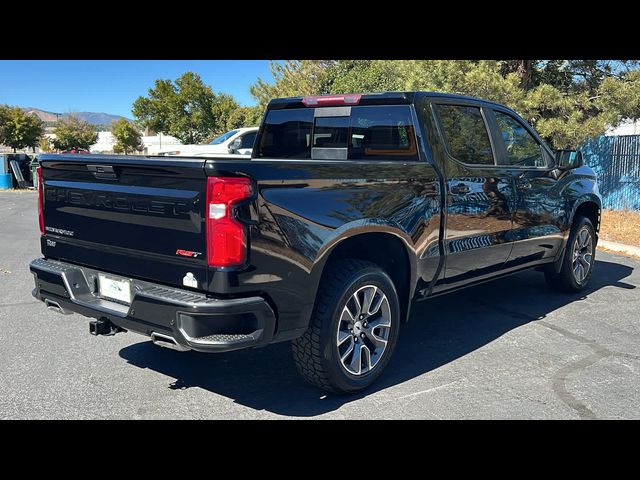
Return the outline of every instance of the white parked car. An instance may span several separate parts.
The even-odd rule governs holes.
[[[251,155],[254,142],[258,131],[258,127],[247,127],[229,131],[215,138],[207,144],[195,145],[182,145],[174,147],[170,150],[161,150],[157,155],[166,156],[203,156],[224,154]]]

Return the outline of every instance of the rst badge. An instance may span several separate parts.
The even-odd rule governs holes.
[[[190,250],[177,249],[176,251],[176,255],[187,257],[196,258],[202,255],[202,253],[201,252],[189,251]]]

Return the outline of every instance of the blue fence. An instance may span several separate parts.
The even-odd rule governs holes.
[[[594,169],[598,176],[598,182],[603,201],[603,208],[618,210],[627,209],[640,210],[640,135],[628,135],[626,136],[601,136],[588,140],[580,147],[584,157],[585,163]]]

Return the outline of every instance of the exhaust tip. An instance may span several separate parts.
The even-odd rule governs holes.
[[[150,336],[153,343],[158,346],[184,352],[191,349],[179,344],[173,337],[155,332],[152,332]]]
[[[46,306],[48,310],[51,310],[64,315],[68,315],[72,313],[66,311],[60,306],[58,302],[48,299],[44,299],[45,306]]]

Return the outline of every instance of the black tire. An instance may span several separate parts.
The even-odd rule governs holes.
[[[308,330],[300,337],[292,341],[292,350],[298,371],[306,381],[323,390],[338,393],[351,393],[367,388],[380,376],[390,360],[397,341],[400,319],[400,312],[397,292],[391,279],[380,267],[371,262],[352,259],[344,259],[330,265],[320,284]],[[386,295],[385,312],[390,314],[390,326],[385,333],[388,337],[377,361],[367,373],[351,374],[343,364],[338,343],[338,329],[342,328],[344,336],[345,320],[341,320],[345,307],[355,294],[373,286]],[[367,344],[369,337],[356,338],[357,334],[348,339],[353,348],[360,341],[360,353]],[[372,352],[367,355],[362,353],[363,360],[357,359],[358,370],[362,370],[362,362],[372,364]],[[376,299],[381,299],[382,295],[376,292]],[[373,296],[369,304],[374,303]],[[360,325],[367,326],[366,321]]]
[[[592,274],[595,261],[595,255],[596,239],[595,230],[591,221],[587,217],[581,216],[574,220],[563,256],[561,269],[557,274],[553,268],[545,272],[545,278],[549,286],[556,291],[567,293],[573,293],[581,291],[587,286]],[[582,280],[576,278],[577,274],[574,271],[574,253],[576,250],[576,238],[583,229],[587,231],[591,240],[591,261],[586,274]]]

